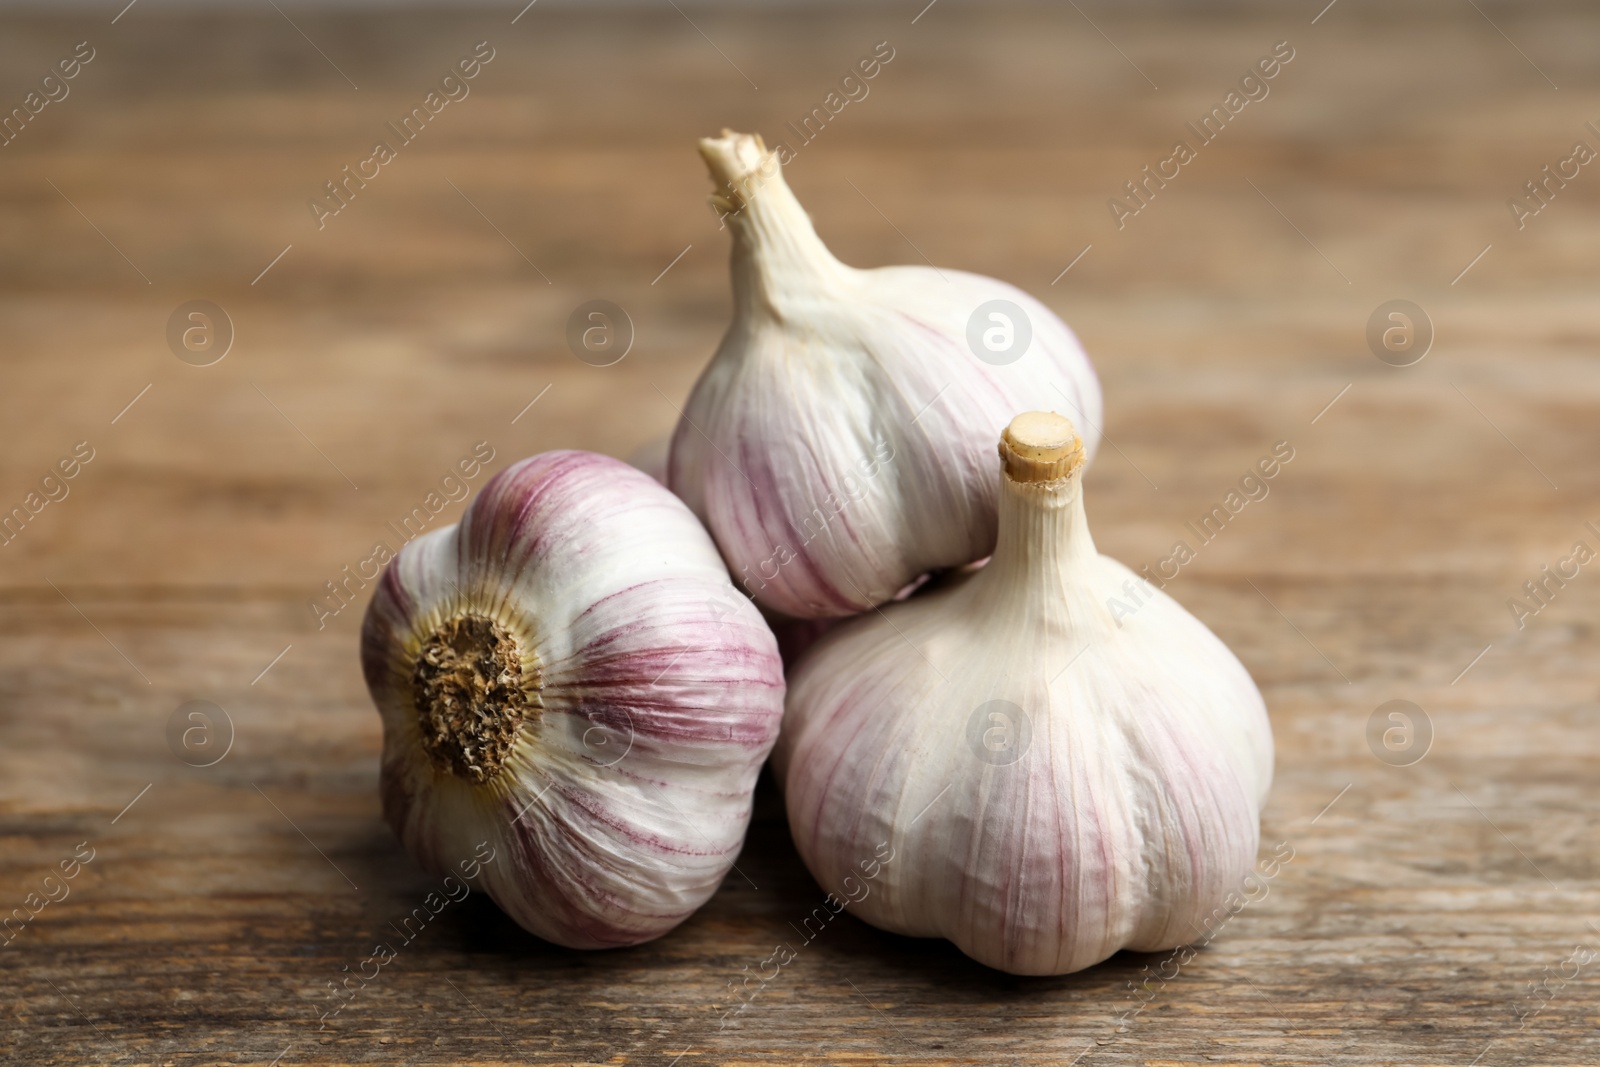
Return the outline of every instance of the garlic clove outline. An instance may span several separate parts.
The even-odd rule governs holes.
[[[1259,841],[1259,813],[1272,777],[1272,731],[1260,693],[1231,650],[1173,600],[1094,548],[1081,497],[1083,450],[1067,419],[1044,412],[1014,419],[1003,438],[998,542],[989,564],[900,603],[835,626],[791,672],[784,727],[774,758],[797,847],[814,876],[865,921],[900,934],[944,937],[985,965],[1016,974],[1061,974],[1093,965],[1122,948],[1150,952],[1185,945],[1253,868]],[[1145,598],[1139,611],[1117,622],[1108,604],[1133,582]],[[842,887],[861,884],[871,870],[870,889],[858,901]],[[886,842],[895,862],[873,862]]]
[[[695,385],[673,437],[668,483],[707,524],[741,588],[770,609],[798,618],[849,616],[886,601],[928,571],[960,566],[988,555],[995,543],[998,493],[991,471],[992,442],[1018,409],[1068,404],[1091,429],[1085,448],[1091,457],[1098,441],[1102,397],[1093,369],[1072,331],[1041,302],[1005,282],[965,272],[912,265],[860,270],[841,264],[824,245],[760,137],[726,131],[699,145],[719,189],[711,200],[732,233],[733,318],[712,360]],[[973,346],[989,329],[1012,346],[997,354]]]
[[[408,543],[383,574],[362,626],[364,676],[384,724],[381,786],[384,816],[423,867],[440,872],[472,857],[479,842],[488,841],[498,860],[483,865],[481,884],[513,920],[540,937],[573,948],[628,946],[662,935],[708,900],[733,865],[750,818],[753,787],[780,724],[784,683],[775,640],[752,603],[735,592],[713,544],[686,506],[647,475],[609,457],[566,450],[541,454],[502,470],[473,499],[459,525],[430,532]]]

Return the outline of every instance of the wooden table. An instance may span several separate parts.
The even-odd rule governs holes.
[[[1585,166],[1521,230],[1506,202],[1580,140],[1599,148],[1594,9],[1436,3],[1398,13],[1355,0],[1206,15],[1094,6],[996,9],[947,0],[846,10],[499,7],[470,13],[175,13],[156,2],[0,20],[5,108],[85,39],[96,56],[0,155],[1,504],[9,509],[82,440],[94,458],[0,553],[0,905],[19,908],[80,845],[94,857],[2,952],[3,1062],[19,1064],[1004,1063],[1593,1064],[1600,1055],[1600,956],[1599,924],[1600,576],[1591,563],[1520,629],[1506,602],[1600,522],[1600,329],[1592,285],[1600,177]],[[376,782],[379,729],[356,667],[359,603],[318,626],[308,604],[480,440],[504,462],[556,446],[626,455],[666,432],[729,314],[725,257],[693,139],[726,125],[775,132],[820,104],[844,71],[886,39],[895,57],[788,169],[826,240],[853,264],[932,261],[998,275],[1039,294],[1080,331],[1105,383],[1109,439],[1087,483],[1100,548],[1133,565],[1153,562],[1278,439],[1296,459],[1169,589],[1235,648],[1267,694],[1279,759],[1262,840],[1291,843],[1295,859],[1178,977],[1131,991],[1161,959],[1124,955],[1076,976],[1023,980],[983,970],[945,944],[888,937],[850,918],[831,926],[729,1027],[730,988],[820,900],[764,783],[741,870],[698,915],[638,950],[580,954],[531,939],[478,894],[451,909],[324,1030],[327,988],[432,887],[380,821]],[[421,135],[319,230],[306,203],[482,40],[495,57]],[[1294,60],[1119,231],[1106,205],[1283,40]],[[619,302],[638,329],[630,356],[603,370],[576,360],[563,341],[567,315],[590,298]],[[236,334],[227,358],[203,368],[175,359],[164,334],[174,308],[198,298],[223,306]],[[1437,335],[1421,363],[1391,367],[1368,350],[1367,318],[1392,298],[1424,307]],[[190,768],[168,749],[168,720],[192,699],[226,708],[235,738],[220,763]],[[1396,767],[1368,747],[1368,720],[1388,700],[1414,701],[1432,725],[1426,758]]]

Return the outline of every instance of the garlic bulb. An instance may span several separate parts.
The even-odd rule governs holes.
[[[995,543],[998,496],[990,467],[994,439],[1018,409],[1070,404],[1091,427],[1099,426],[1102,399],[1094,372],[1074,335],[1054,313],[1024,292],[993,278],[914,265],[861,270],[844,266],[825,248],[759,137],[726,132],[699,145],[720,190],[712,199],[732,232],[733,321],[683,409],[672,443],[668,483],[709,527],[740,586],[765,606],[795,617],[848,616],[883,602],[924,573],[986,557]]]
[[[841,895],[853,883],[868,890],[850,906],[860,918],[898,934],[946,937],[974,959],[1013,974],[1061,974],[1092,965],[1122,948],[1151,952],[1189,943],[1204,932],[1200,924],[1250,872],[1258,849],[1259,809],[1271,781],[1272,741],[1263,701],[1244,667],[1204,625],[1126,567],[1095,552],[1081,496],[1082,449],[1067,419],[1035,412],[1017,418],[1003,435],[998,545],[988,566],[831,630],[791,673],[785,723],[775,758],[797,847],[819,884]],[[1141,606],[1124,619],[1108,605],[1131,597]]]
[[[751,602],[735,592],[714,546],[692,514],[668,490],[622,462],[587,452],[547,452],[505,469],[484,486],[459,523],[412,540],[388,567],[368,609],[362,632],[363,673],[383,721],[382,797],[385,816],[416,860],[432,870],[450,869],[486,840],[505,861],[483,866],[483,887],[516,922],[545,939],[576,948],[637,944],[668,931],[710,897],[737,857],[749,818],[754,783],[781,721],[784,684],[774,639]]]

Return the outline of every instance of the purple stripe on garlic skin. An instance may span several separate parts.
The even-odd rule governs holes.
[[[1043,304],[1007,283],[960,271],[903,266],[858,271],[829,254],[759,138],[726,132],[700,145],[720,189],[714,198],[733,236],[734,317],[712,361],[696,384],[672,441],[667,482],[708,525],[739,584],[767,608],[795,618],[846,617],[883,602],[917,576],[985,557],[994,546],[998,498],[991,475],[993,443],[1016,410],[1065,405],[1086,425],[1091,456],[1097,442],[1102,400],[1095,374],[1072,331]],[[1002,365],[979,358],[968,344],[968,321],[995,299],[1020,308],[1031,330],[1030,346]]]
[[[502,858],[484,866],[480,883],[510,916],[534,934],[574,948],[617,947],[656,938],[683,920],[715,892],[742,847],[756,776],[777,735],[785,689],[775,641],[753,604],[734,590],[714,545],[688,509],[663,486],[616,460],[581,452],[550,452],[515,464],[488,481],[457,525],[417,538],[388,566],[363,626],[363,670],[384,723],[382,793],[386,817],[419,863],[440,870],[470,855],[486,839]],[[479,707],[492,727],[512,705],[520,716],[507,741],[429,719],[448,741],[424,740],[424,709]],[[476,672],[454,672],[447,652],[430,674],[418,666],[423,648],[457,648],[484,658]],[[486,687],[452,704],[429,698],[422,684],[466,685],[470,676]]]
[[[1151,586],[1138,613],[1117,620],[1110,609],[1133,572],[1096,552],[1083,510],[1080,459],[1039,461],[1036,469],[1072,469],[1034,482],[1001,477],[998,543],[989,565],[828,631],[792,671],[783,735],[774,756],[797,848],[821,886],[834,886],[883,841],[898,855],[852,912],[897,934],[946,937],[979,962],[1016,974],[1060,974],[1091,966],[1123,948],[1153,952],[1203,937],[1203,922],[1252,869],[1259,840],[1259,810],[1273,775],[1271,730],[1260,694],[1239,661],[1203,624]],[[1004,700],[1021,712],[1025,732],[1005,709]]]

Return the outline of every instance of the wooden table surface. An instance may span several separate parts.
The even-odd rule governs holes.
[[[0,553],[0,910],[34,906],[62,861],[94,856],[0,951],[0,1062],[24,1064],[1174,1064],[1594,1064],[1600,1057],[1600,631],[1600,565],[1586,566],[1520,627],[1507,602],[1600,524],[1600,328],[1594,291],[1600,176],[1581,166],[1520,229],[1507,200],[1600,136],[1599,11],[1574,5],[1301,3],[1209,14],[1103,4],[1031,8],[900,1],[848,8],[558,7],[322,14],[294,7],[186,14],[154,2],[0,18],[0,105],[11,108],[82,40],[95,57],[0,153],[0,506],[19,504],[80,441],[94,458]],[[795,854],[768,782],[735,877],[681,929],[636,950],[580,954],[526,936],[480,894],[452,907],[324,1029],[329,987],[432,888],[380,820],[377,722],[356,666],[360,603],[319,625],[309,604],[480,440],[504,463],[556,446],[625,455],[664,434],[729,315],[726,256],[693,140],[725,125],[779,135],[882,40],[895,58],[789,167],[790,181],[841,258],[860,265],[931,261],[1004,277],[1048,301],[1079,331],[1105,382],[1107,447],[1086,481],[1099,546],[1132,565],[1155,562],[1276,440],[1291,442],[1295,459],[1169,589],[1237,651],[1267,695],[1278,752],[1262,847],[1288,841],[1295,859],[1177,976],[1146,981],[1161,959],[1124,954],[1079,975],[1025,980],[983,970],[943,943],[890,937],[849,918],[828,927],[734,1021],[718,1026],[741,982],[823,897]],[[320,231],[306,203],[483,40],[495,53],[471,86]],[[1295,58],[1121,230],[1106,205],[1283,40]],[[629,357],[607,369],[580,363],[563,339],[568,314],[591,298],[620,303],[638,331]],[[1425,308],[1437,337],[1420,363],[1391,367],[1367,347],[1367,318],[1392,298]],[[236,333],[225,359],[197,368],[168,350],[168,316],[194,298],[222,305]],[[168,745],[168,721],[193,699],[224,707],[235,736],[215,766],[188,767]],[[1420,762],[1377,758],[1368,722],[1391,699],[1423,708],[1433,739]]]

